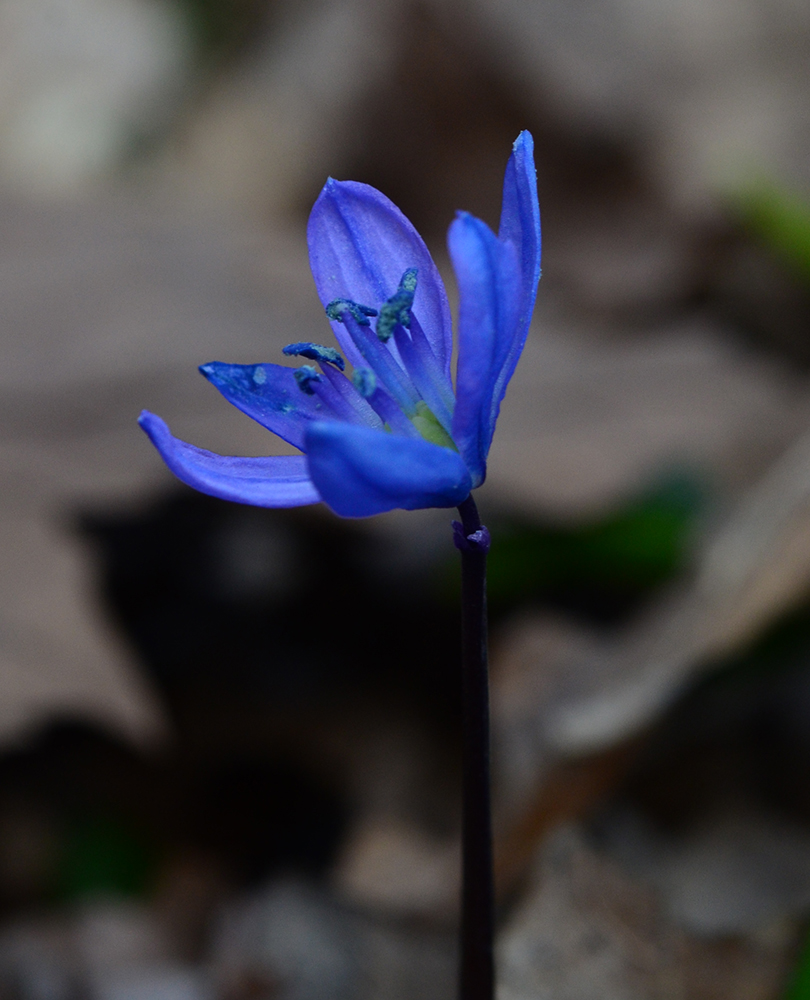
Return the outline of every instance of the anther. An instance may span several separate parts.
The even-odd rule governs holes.
[[[359,304],[347,299],[335,299],[326,306],[326,315],[330,320],[342,322],[344,314],[348,312],[356,321],[359,325],[370,326],[370,322],[368,318],[378,315],[375,309]]]
[[[345,360],[335,348],[320,345],[310,342],[298,342],[285,346],[282,350],[283,354],[289,356],[302,356],[319,362],[332,364],[341,371],[345,371]]]
[[[308,365],[304,365],[294,371],[294,378],[300,390],[309,395],[314,395],[315,391],[312,387],[312,383],[322,381],[322,375],[312,366]]]
[[[381,308],[376,327],[377,336],[383,342],[387,342],[393,334],[397,325],[408,329],[411,322],[411,310],[417,285],[417,276],[418,272],[416,268],[410,268],[404,272],[396,292]]]
[[[355,388],[361,396],[367,399],[373,395],[377,387],[377,379],[375,373],[370,368],[357,368],[352,375],[352,382]]]

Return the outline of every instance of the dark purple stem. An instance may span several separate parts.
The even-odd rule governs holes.
[[[470,495],[458,508],[462,523],[454,522],[454,540],[461,553],[462,570],[463,765],[462,896],[460,974],[459,1000],[494,1000],[494,904],[490,769],[489,698],[487,647],[486,559],[489,544],[489,532],[481,523],[475,502]]]

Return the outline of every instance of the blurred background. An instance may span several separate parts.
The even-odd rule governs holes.
[[[521,128],[534,132],[544,233],[544,273],[529,343],[505,401],[480,502],[493,535],[490,577],[500,1000],[759,1000],[810,997],[810,298],[810,7],[797,0],[0,0],[0,540],[0,1000],[440,1000],[454,995],[459,848],[458,568],[446,510],[346,522],[319,508],[277,512],[238,507],[198,495],[174,482],[134,421],[143,406],[163,415],[180,437],[224,454],[280,453],[284,446],[227,404],[195,371],[198,363],[279,361],[282,345],[328,334],[305,256],[306,215],[327,175],[373,183],[397,202],[425,237],[454,295],[443,235],[458,207],[497,223],[504,163]]]

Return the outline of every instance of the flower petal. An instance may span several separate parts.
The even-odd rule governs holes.
[[[500,344],[496,361],[499,369],[494,388],[490,418],[493,430],[499,407],[523,349],[531,320],[540,276],[541,254],[541,232],[533,138],[528,131],[523,131],[516,140],[505,173],[502,208],[498,237],[501,241],[513,243],[517,252],[521,274],[521,303],[517,323],[510,339]]]
[[[304,456],[246,457],[226,457],[195,447],[172,436],[166,423],[159,417],[144,410],[139,419],[140,424],[160,453],[170,470],[183,482],[204,493],[224,499],[264,507],[289,507],[318,503],[321,499],[310,479]]]
[[[420,438],[411,438],[336,422],[314,422],[307,428],[306,445],[310,475],[321,496],[334,512],[344,517],[363,517],[398,508],[407,509],[455,506],[468,496],[471,488],[471,478],[460,456],[452,450],[435,445]]]
[[[516,250],[511,242],[501,242],[483,222],[466,213],[459,213],[449,229],[448,243],[459,290],[459,349],[456,390],[457,399],[453,419],[453,437],[472,475],[474,485],[479,486],[486,475],[486,459],[494,430],[493,409],[493,395],[501,366],[502,344],[512,342],[518,322],[521,299],[521,276]]]
[[[499,240],[512,242],[517,250],[523,278],[523,293],[525,298],[534,301],[540,275],[541,233],[533,139],[529,131],[523,131],[516,140],[505,173],[501,216],[498,236]]]
[[[260,424],[302,451],[306,425],[313,419],[329,418],[334,414],[319,397],[302,392],[294,377],[295,369],[275,364],[241,365],[213,362],[200,367],[200,371],[222,394],[227,400]]]
[[[411,223],[391,201],[371,186],[351,181],[341,182],[329,179],[312,209],[308,226],[308,242],[311,267],[320,298],[324,306],[336,299],[348,299],[377,308],[395,292],[404,272],[410,268],[418,268],[418,280],[413,309],[443,370],[449,372],[452,343],[451,317],[443,282],[425,244]],[[364,363],[342,325],[335,320],[332,325],[336,338],[354,366]]]

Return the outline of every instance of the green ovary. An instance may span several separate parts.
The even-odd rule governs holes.
[[[416,404],[416,413],[410,419],[422,437],[431,443],[457,451],[455,443],[442,425],[423,400]]]

